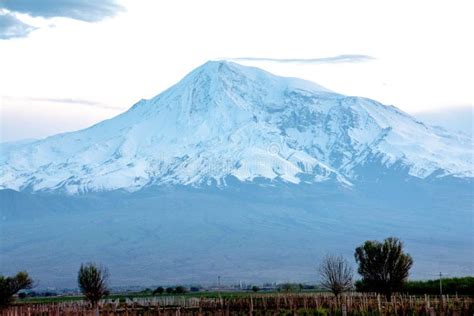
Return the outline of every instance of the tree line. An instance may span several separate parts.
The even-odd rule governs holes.
[[[399,292],[407,292],[413,294],[438,294],[435,290],[436,281],[415,281],[407,282],[409,271],[413,264],[413,258],[403,250],[403,244],[398,238],[390,237],[381,242],[377,241],[367,241],[355,249],[354,257],[358,266],[357,271],[362,278],[354,283],[354,271],[348,261],[341,256],[328,255],[321,261],[318,270],[321,281],[321,287],[331,292],[338,298],[342,293],[355,289],[361,292],[374,292],[384,295],[389,302],[393,294]],[[80,265],[77,278],[78,287],[86,299],[93,307],[97,307],[99,300],[109,294],[108,284],[109,274],[107,268],[93,263]],[[30,289],[34,286],[34,282],[26,272],[20,272],[12,277],[0,276],[0,308],[12,304],[14,295],[20,291]],[[445,280],[446,293],[456,290],[463,291],[472,291],[468,294],[474,294],[474,278],[468,277],[459,279]],[[173,288],[158,287],[153,291],[153,295],[170,294],[182,294],[186,292],[186,288],[179,286]],[[255,286],[251,290],[255,292],[261,290]]]

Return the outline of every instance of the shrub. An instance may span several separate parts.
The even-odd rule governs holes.
[[[285,292],[292,292],[299,291],[302,289],[302,285],[301,284],[291,283],[283,283],[278,286],[278,289]]]
[[[13,296],[21,290],[25,289],[29,289],[33,287],[33,280],[29,277],[28,273],[23,271],[24,272],[19,272],[13,277],[8,277],[0,276],[0,308],[3,308],[9,305],[14,301]]]
[[[161,295],[165,292],[163,291],[165,291],[163,287],[159,286],[161,287],[156,288],[153,292],[153,295],[158,295],[156,294]]]
[[[183,294],[187,292],[187,289],[185,287],[181,286],[178,286],[176,287],[174,292],[177,294]]]
[[[442,290],[443,294],[449,294],[470,295],[474,295],[474,277],[463,277],[459,278],[442,278]],[[417,281],[409,281],[405,283],[403,288],[403,292],[410,294],[418,295],[429,294],[436,295],[440,293],[440,283],[439,278],[435,280]]]

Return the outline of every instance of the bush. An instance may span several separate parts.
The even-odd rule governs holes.
[[[171,287],[167,287],[169,288],[166,288],[166,293],[168,294],[172,294],[174,291],[175,290]]]
[[[462,295],[474,295],[474,277],[462,277],[460,278],[450,278],[442,279],[442,290],[443,294],[449,294],[453,295],[457,294]],[[440,285],[439,278],[435,280],[419,281],[407,281],[403,288],[403,292],[410,294],[417,295],[429,294],[436,295],[440,293]]]
[[[356,292],[359,292],[366,293],[371,291],[369,287],[365,284],[363,280],[356,280],[354,284]]]
[[[252,286],[251,290],[254,292],[257,292],[261,289],[257,286]]]
[[[290,283],[284,283],[279,285],[278,286],[278,290],[280,290],[286,292],[291,292],[300,291],[302,288],[303,287],[302,284]]]
[[[155,295],[162,295],[164,292],[165,291],[163,287],[159,286],[161,287],[156,288],[153,292],[152,294]]]
[[[187,289],[185,287],[181,286],[178,286],[176,287],[174,292],[177,294],[183,294],[187,292]]]
[[[0,276],[0,308],[3,308],[11,304],[14,300],[13,296],[21,290],[26,289],[30,289],[33,285],[33,281],[29,276],[27,272],[19,272],[13,277],[8,277]]]

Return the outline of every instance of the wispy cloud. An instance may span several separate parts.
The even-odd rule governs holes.
[[[5,105],[6,104],[12,103],[16,104],[24,102],[44,102],[75,105],[92,107],[106,109],[108,110],[121,111],[125,108],[104,104],[96,101],[90,100],[70,98],[52,98],[30,97],[19,97],[5,96],[1,98]]]
[[[14,38],[25,37],[32,31],[36,29],[36,28],[23,22],[13,15],[14,14],[0,12],[0,39],[10,39]]]
[[[51,18],[58,17],[64,17],[87,22],[97,22],[105,18],[114,16],[119,12],[125,10],[122,6],[118,4],[116,0],[102,0],[98,1],[88,0],[0,0],[0,39],[8,39],[20,37],[26,37],[35,27],[27,24],[16,17],[15,14],[26,14],[33,17]]]
[[[122,110],[124,109],[120,107],[107,105],[99,102],[88,100],[81,99],[65,98],[29,98],[30,100],[35,101],[42,101],[58,103],[67,104],[75,104],[79,105],[95,107],[112,110]]]
[[[371,56],[366,55],[354,54],[350,54],[346,55],[341,55],[329,57],[315,58],[280,58],[258,57],[245,57],[227,58],[223,58],[231,61],[260,61],[282,63],[286,63],[309,64],[316,64],[339,63],[356,63],[367,62],[375,60],[375,58]]]

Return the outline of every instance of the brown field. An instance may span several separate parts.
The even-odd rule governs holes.
[[[472,316],[474,312],[474,298],[470,297],[438,296],[394,296],[391,302],[387,302],[383,297],[375,295],[362,295],[357,293],[345,295],[338,300],[330,294],[312,293],[282,294],[274,293],[270,294],[250,294],[246,296],[231,296],[211,298],[207,297],[172,296],[155,297],[128,299],[102,300],[99,305],[99,315],[144,315],[267,315],[408,315],[437,315]],[[1,315],[9,316],[24,315],[95,315],[96,311],[83,300],[52,303],[30,303],[14,305],[2,311]]]

